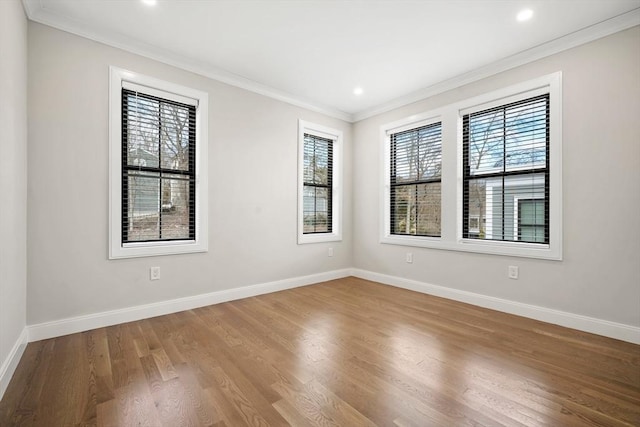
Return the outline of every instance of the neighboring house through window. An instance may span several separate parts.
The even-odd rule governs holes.
[[[503,241],[521,241],[535,243],[549,243],[548,211],[549,184],[549,94],[540,96],[465,115],[463,119],[463,238]],[[530,240],[530,234],[520,235],[513,214],[518,208],[515,198],[542,199],[540,204],[544,209],[535,240]]]

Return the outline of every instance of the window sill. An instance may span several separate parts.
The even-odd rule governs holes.
[[[562,260],[561,249],[553,246],[527,243],[487,241],[481,241],[469,239],[460,239],[457,241],[445,241],[441,238],[414,236],[395,236],[387,235],[380,238],[380,243],[404,246],[429,248],[434,249],[497,255],[516,257],[553,260]]]
[[[321,233],[317,234],[302,234],[298,236],[298,244],[309,244],[314,243],[333,242],[342,240],[342,235],[335,233]]]
[[[169,255],[174,255],[190,253],[207,252],[208,249],[206,243],[195,241],[173,241],[171,242],[155,242],[127,243],[122,246],[111,246],[111,250],[109,255],[109,259],[120,259]]]

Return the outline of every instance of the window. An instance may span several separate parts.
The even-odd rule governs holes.
[[[381,190],[382,212],[380,239],[382,243],[450,250],[557,260],[562,259],[562,142],[561,73],[558,72],[403,119],[381,126],[382,178]]]
[[[544,243],[548,236],[546,222],[547,215],[546,212],[546,204],[545,200],[539,199],[516,199],[516,203],[517,209],[515,213],[516,217],[514,224],[516,231],[514,238],[520,241],[529,242]]]
[[[520,241],[549,244],[549,213],[545,210],[549,205],[549,94],[543,95],[469,114],[463,115],[463,238],[502,241]],[[524,238],[519,232],[519,225],[514,219],[514,210],[518,211],[517,199],[524,196],[530,199],[543,199],[535,206],[543,208],[540,224],[536,224],[537,230],[533,241],[528,234]]]
[[[341,240],[341,172],[342,132],[322,126],[299,120],[299,162],[298,243],[309,243]]]
[[[304,133],[303,162],[303,234],[320,233],[332,233],[332,197],[333,189],[332,185],[333,179],[333,140]]]
[[[207,251],[206,203],[206,140],[207,94],[194,90],[112,67],[110,95],[111,146],[110,171],[110,258],[118,258]]]
[[[440,122],[394,133],[389,136],[391,161],[390,180],[390,234],[440,237],[441,209],[441,124]]]

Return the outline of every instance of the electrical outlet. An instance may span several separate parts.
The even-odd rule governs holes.
[[[160,267],[151,267],[150,270],[150,280],[160,280]]]
[[[406,253],[406,263],[412,263],[413,261],[413,257],[412,253],[408,252],[410,253]]]
[[[519,268],[516,266],[509,266],[508,269],[508,277],[512,279],[518,279],[519,275]]]
[[[334,252],[332,247],[329,247],[328,250],[328,257],[333,257]]]

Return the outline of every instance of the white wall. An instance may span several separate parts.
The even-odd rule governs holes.
[[[345,169],[344,215],[345,219],[343,241],[326,244],[296,245],[297,157],[297,123],[301,119],[343,130],[345,145],[345,164],[351,165],[351,124],[312,112],[42,25],[29,22],[29,107],[28,324],[34,324],[150,303],[346,268],[352,265],[351,208],[351,172]],[[209,98],[209,253],[122,260],[107,260],[108,215],[108,100],[109,64],[208,92]],[[148,272],[150,266],[161,266],[161,281],[149,281]],[[334,257],[327,257],[327,247],[334,247]]]
[[[479,294],[640,327],[640,133],[640,26],[607,37],[390,112],[359,122],[354,125],[354,226],[354,266],[360,269]],[[563,71],[563,202],[564,260],[560,262],[396,246],[379,243],[380,199],[380,125],[541,76],[556,71]],[[507,278],[507,265],[520,266],[520,279],[516,281]],[[413,264],[405,264],[405,254],[413,251]]]
[[[26,261],[27,205],[26,188],[27,168],[27,22],[21,2],[18,0],[0,1],[0,192],[1,196],[0,201],[0,398],[15,367],[15,361],[10,358],[15,357],[19,338],[26,325],[26,295],[27,273]]]

